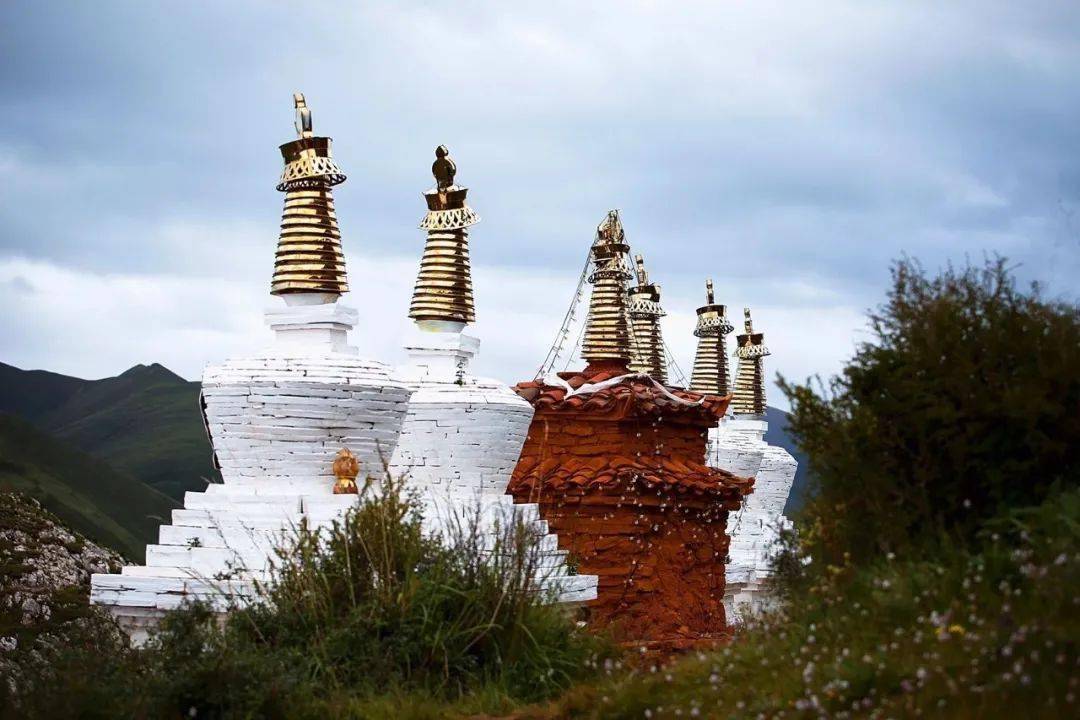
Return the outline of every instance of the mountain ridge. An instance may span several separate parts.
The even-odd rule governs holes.
[[[82,451],[101,458],[117,469],[178,500],[189,490],[204,490],[207,481],[217,480],[209,440],[206,436],[199,406],[200,384],[182,378],[158,363],[134,366],[118,376],[96,380],[84,380],[42,370],[25,370],[0,362],[0,411],[22,417],[43,431],[70,442]]]

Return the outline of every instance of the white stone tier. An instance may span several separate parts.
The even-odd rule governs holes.
[[[710,432],[707,464],[739,475],[755,478],[754,491],[745,500],[741,509],[729,516],[728,529],[731,540],[726,575],[725,603],[730,619],[737,620],[745,607],[755,610],[768,605],[769,558],[774,551],[781,530],[791,524],[782,513],[792,486],[797,468],[797,461],[783,448],[770,445],[763,440],[768,427],[767,422],[758,418],[727,417]]]
[[[409,389],[391,379],[386,365],[350,355],[336,354],[320,356],[262,357],[233,360],[208,368],[204,373],[202,394],[206,420],[224,483],[271,485],[306,482],[322,478],[331,488],[333,458],[342,447],[351,450],[361,462],[361,473],[381,475],[395,448],[407,407]]]
[[[92,578],[91,602],[108,608],[137,643],[142,643],[153,626],[166,611],[179,607],[185,600],[203,600],[222,613],[255,600],[257,583],[271,580],[270,559],[304,519],[312,527],[326,527],[360,500],[357,495],[307,494],[249,494],[242,489],[213,484],[206,492],[188,492],[183,509],[173,510],[172,524],[159,528],[159,543],[147,546],[146,566],[127,566],[117,575],[95,574]],[[542,538],[539,549],[538,571],[541,587],[553,591],[563,602],[579,602],[595,597],[595,577],[570,575],[566,570],[565,555],[534,507],[515,507],[509,497],[487,496],[468,506],[483,525],[491,526],[499,519],[511,518],[513,513]],[[444,508],[429,504],[423,509],[425,529],[430,532],[447,530]]]
[[[500,503],[499,515],[483,520],[493,537],[496,521],[504,525],[516,512],[539,517],[537,505],[515,505],[505,490],[524,444],[534,408],[500,381],[471,376],[467,366],[478,350],[479,340],[452,329],[426,330],[417,328],[405,347],[410,359],[394,376],[413,391],[398,445],[390,464],[390,472],[421,492],[442,522],[449,524],[462,517],[467,517],[481,497],[484,503]],[[560,594],[560,601],[576,601],[595,598],[597,577],[578,576],[570,592]],[[557,548],[556,537],[546,536],[543,541]],[[552,568],[542,567],[542,573],[550,573]]]
[[[204,415],[224,484],[210,486],[206,492],[188,492],[183,509],[173,511],[173,524],[160,528],[160,542],[147,547],[145,568],[128,567],[119,575],[94,575],[91,601],[108,606],[138,638],[161,612],[179,604],[185,597],[209,599],[219,608],[249,599],[252,581],[262,574],[284,534],[304,517],[312,527],[326,526],[356,501],[355,496],[333,496],[333,460],[340,449],[348,448],[360,459],[362,475],[381,476],[395,448],[407,407],[410,390],[392,379],[387,365],[362,358],[346,343],[347,333],[356,320],[356,311],[333,302],[334,296],[306,294],[288,296],[286,304],[267,311],[266,317],[276,336],[274,345],[252,357],[231,360],[206,368],[201,389]]]

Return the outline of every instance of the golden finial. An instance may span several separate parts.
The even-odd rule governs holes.
[[[347,179],[332,158],[330,138],[313,136],[311,112],[302,93],[294,93],[296,139],[279,147],[286,165],[276,188],[286,194],[271,291],[275,295],[298,293],[321,293],[339,295],[348,291],[344,257],[331,188]]]
[[[744,334],[737,336],[737,347],[734,354],[739,360],[733,399],[731,405],[732,412],[737,415],[745,415],[764,416],[766,409],[765,380],[763,358],[771,354],[765,345],[763,333],[754,333],[749,308],[744,308]]]
[[[448,157],[449,151],[445,145],[440,145],[435,149],[436,159],[432,166],[432,172],[436,180],[438,190],[444,190],[453,186],[456,173],[456,164]]]
[[[611,210],[598,226],[590,254],[595,268],[587,280],[593,285],[582,347],[582,356],[591,364],[598,362],[609,362],[626,367],[632,358],[630,329],[628,320],[626,282],[634,276],[625,268],[629,246],[624,242],[625,236],[618,210]]]
[[[356,482],[356,478],[359,473],[360,467],[358,459],[347,449],[342,448],[337,454],[333,462],[332,469],[336,479],[332,494],[358,494],[358,488]]]
[[[715,304],[713,281],[709,278],[706,282],[706,304],[697,309],[697,324],[693,334],[699,338],[691,377],[690,390],[704,394],[723,395],[728,394],[729,376],[729,366],[726,350],[726,335],[735,329],[727,319],[725,305]]]
[[[418,322],[435,321],[465,324],[475,321],[475,314],[468,246],[468,228],[480,220],[477,214],[466,204],[467,188],[455,185],[456,166],[444,144],[435,149],[436,160],[431,167],[437,186],[423,193],[429,210],[420,225],[428,234],[408,316]]]
[[[625,235],[618,209],[613,209],[608,212],[605,218],[597,227],[597,232],[596,243],[605,244],[620,244],[624,242]]]
[[[667,361],[660,323],[660,318],[666,314],[660,304],[660,286],[650,282],[642,255],[636,254],[635,259],[636,276],[638,284],[628,290],[628,312],[630,321],[632,356],[629,366],[630,371],[646,373],[662,384],[667,383]]]
[[[307,107],[304,95],[298,92],[294,94],[294,105],[296,113],[295,126],[298,137],[303,138],[311,138],[313,134],[312,118],[310,109]]]
[[[640,286],[648,285],[648,277],[642,254],[636,254],[635,259],[636,273],[639,287]]]

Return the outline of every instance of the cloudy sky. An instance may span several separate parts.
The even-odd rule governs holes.
[[[774,353],[769,368],[796,378],[835,372],[864,335],[863,312],[883,298],[890,260],[906,253],[932,269],[997,252],[1013,259],[1023,280],[1041,280],[1054,295],[1076,297],[1080,281],[1080,4],[1073,2],[875,2],[541,3],[361,3],[45,2],[0,5],[0,174],[0,361],[87,377],[111,376],[136,363],[161,362],[187,377],[198,378],[204,364],[258,348],[270,339],[262,324],[281,208],[279,144],[294,138],[291,92],[305,91],[318,133],[334,137],[336,157],[350,179],[335,191],[353,291],[346,299],[362,311],[354,341],[366,355],[399,362],[409,296],[424,238],[418,229],[434,146],[447,143],[482,221],[472,235],[481,372],[511,381],[532,377],[565,313],[596,225],[609,208],[621,208],[630,242],[664,288],[666,338],[687,372],[691,363],[693,314],[708,275],[736,316],[748,304]]]

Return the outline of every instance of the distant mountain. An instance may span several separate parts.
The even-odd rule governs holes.
[[[117,469],[176,499],[182,499],[184,491],[205,488],[204,478],[215,478],[209,442],[205,435],[199,407],[199,383],[186,381],[159,364],[138,365],[116,377],[97,380],[84,380],[40,370],[23,370],[0,362],[0,411],[19,416],[51,435],[69,442],[81,450],[104,460]]]
[[[70,443],[46,434],[23,420],[7,414],[0,414],[0,492],[19,492],[35,499],[73,528],[96,542],[120,552],[133,560],[143,561],[145,544],[156,541],[158,525],[167,520],[178,503],[130,476],[118,471],[103,461],[72,447]]]
[[[807,487],[807,459],[788,432],[789,414],[774,407],[766,407],[766,419],[770,427],[765,435],[765,440],[770,444],[782,447],[788,451],[798,462],[798,467],[792,488],[783,513],[788,516],[802,507]]]

